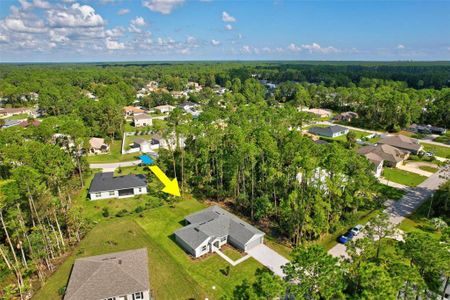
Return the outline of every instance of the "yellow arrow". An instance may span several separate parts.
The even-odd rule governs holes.
[[[150,169],[164,185],[166,187],[161,191],[175,196],[180,196],[180,192],[177,179],[175,178],[171,181],[162,170],[157,166],[149,166]]]

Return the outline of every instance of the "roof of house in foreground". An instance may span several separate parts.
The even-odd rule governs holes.
[[[90,193],[97,192],[117,190],[128,188],[139,187],[147,186],[147,182],[145,176],[141,174],[131,174],[123,176],[114,176],[114,172],[106,172],[104,173],[99,173],[95,174],[94,178],[91,183],[89,190]]]
[[[191,224],[176,231],[175,234],[187,244],[194,249],[207,240],[228,235],[229,236],[241,244],[245,244],[257,235],[264,235],[263,232],[216,205],[190,215],[184,218]]]
[[[96,300],[143,291],[149,290],[148,260],[146,248],[139,249],[82,258],[76,260],[72,271],[65,295],[64,300]]]

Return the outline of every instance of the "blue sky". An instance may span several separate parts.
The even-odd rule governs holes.
[[[365,0],[339,1],[292,1],[276,0],[272,1],[158,0],[0,0],[0,62],[34,62],[161,60],[385,60],[450,60],[450,1],[374,1]]]

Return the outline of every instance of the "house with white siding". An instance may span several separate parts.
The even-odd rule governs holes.
[[[186,226],[176,231],[174,235],[177,242],[184,250],[196,258],[211,252],[215,252],[215,250],[228,243],[240,250],[247,251],[258,245],[263,244],[264,233],[256,228],[216,205],[185,217]]]
[[[147,194],[147,182],[145,176],[141,174],[135,175],[136,174],[131,174],[123,176],[114,176],[114,172],[106,172],[104,173],[97,173],[92,181],[88,192],[91,200],[96,200],[114,198],[121,198],[132,197],[136,195]]]

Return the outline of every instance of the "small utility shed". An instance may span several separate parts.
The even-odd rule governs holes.
[[[103,173],[99,173],[95,174],[94,178],[91,183],[89,190],[90,199],[95,200],[113,198],[120,198],[131,197],[135,195],[143,194],[147,194],[147,182],[145,176],[141,174],[136,175],[132,174],[124,176],[114,176],[114,172],[107,172]]]
[[[217,206],[212,206],[203,210],[185,217],[185,221],[188,225],[178,230],[174,233],[176,241],[189,253],[195,257],[199,257],[220,248],[224,244],[228,243],[241,250],[247,251],[258,245],[263,243],[264,233],[253,226],[243,221],[234,215]]]
[[[334,126],[322,127],[311,127],[308,131],[308,132],[316,135],[330,137],[332,138],[347,134],[349,131],[349,129],[345,127],[338,125],[332,125]]]

